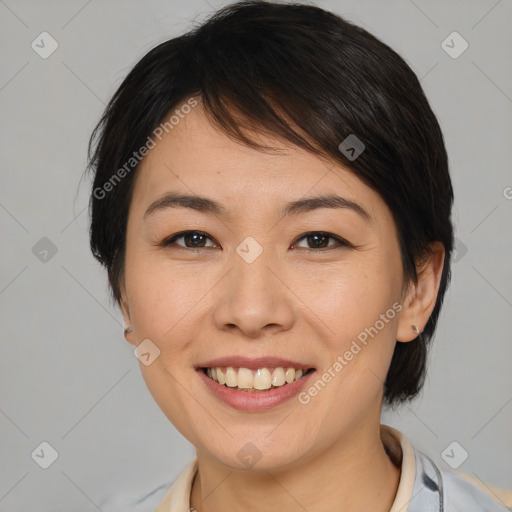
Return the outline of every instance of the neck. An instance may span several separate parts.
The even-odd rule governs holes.
[[[302,463],[298,463],[284,470],[266,471],[236,471],[225,466],[198,451],[198,471],[192,486],[191,507],[200,512],[221,512],[228,508],[234,510],[276,512],[284,510],[306,510],[310,512],[340,511],[349,512],[368,510],[375,512],[389,512],[396,494],[400,477],[400,470],[391,462],[382,445],[379,423],[368,428],[360,426],[317,455]]]

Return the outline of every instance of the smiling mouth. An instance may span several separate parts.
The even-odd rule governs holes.
[[[263,368],[259,368],[255,370],[241,367],[213,367],[209,368],[201,368],[202,372],[208,377],[219,384],[238,391],[253,392],[258,392],[267,391],[285,386],[304,377],[304,376],[316,370],[313,368],[296,368],[289,367]]]

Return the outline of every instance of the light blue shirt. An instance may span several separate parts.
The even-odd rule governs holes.
[[[508,508],[498,502],[466,480],[455,473],[440,470],[430,458],[418,451],[414,450],[416,465],[416,474],[410,504],[406,512],[510,512]]]

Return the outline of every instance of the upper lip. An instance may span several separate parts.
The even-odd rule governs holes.
[[[289,359],[270,357],[265,357],[251,358],[240,356],[231,356],[227,357],[217,358],[196,365],[197,368],[233,367],[253,369],[264,368],[274,368],[278,367],[302,369],[303,368],[314,368],[312,365],[290,360]]]

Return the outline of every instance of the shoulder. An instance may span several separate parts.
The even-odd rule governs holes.
[[[481,507],[479,510],[502,512],[509,511],[508,507],[512,506],[512,492],[504,491],[483,483],[479,487],[472,482],[465,476],[451,472],[442,472],[445,490],[446,502],[447,506],[458,507],[453,510],[469,510],[469,504],[477,504]]]
[[[440,469],[430,457],[413,447],[406,437],[398,430],[388,425],[381,425],[381,438],[385,448],[392,461],[401,469],[400,482],[391,512],[510,512],[512,508],[512,491],[508,491],[491,486],[471,476]]]
[[[417,467],[416,471],[415,486],[409,512],[430,510],[423,507],[414,508],[414,495],[423,496],[425,500],[429,498],[433,505],[438,502],[436,510],[447,512],[509,512],[504,500],[505,494],[500,495],[493,491],[493,487],[483,484],[479,487],[460,474],[450,471],[441,470],[429,457],[414,449]]]

